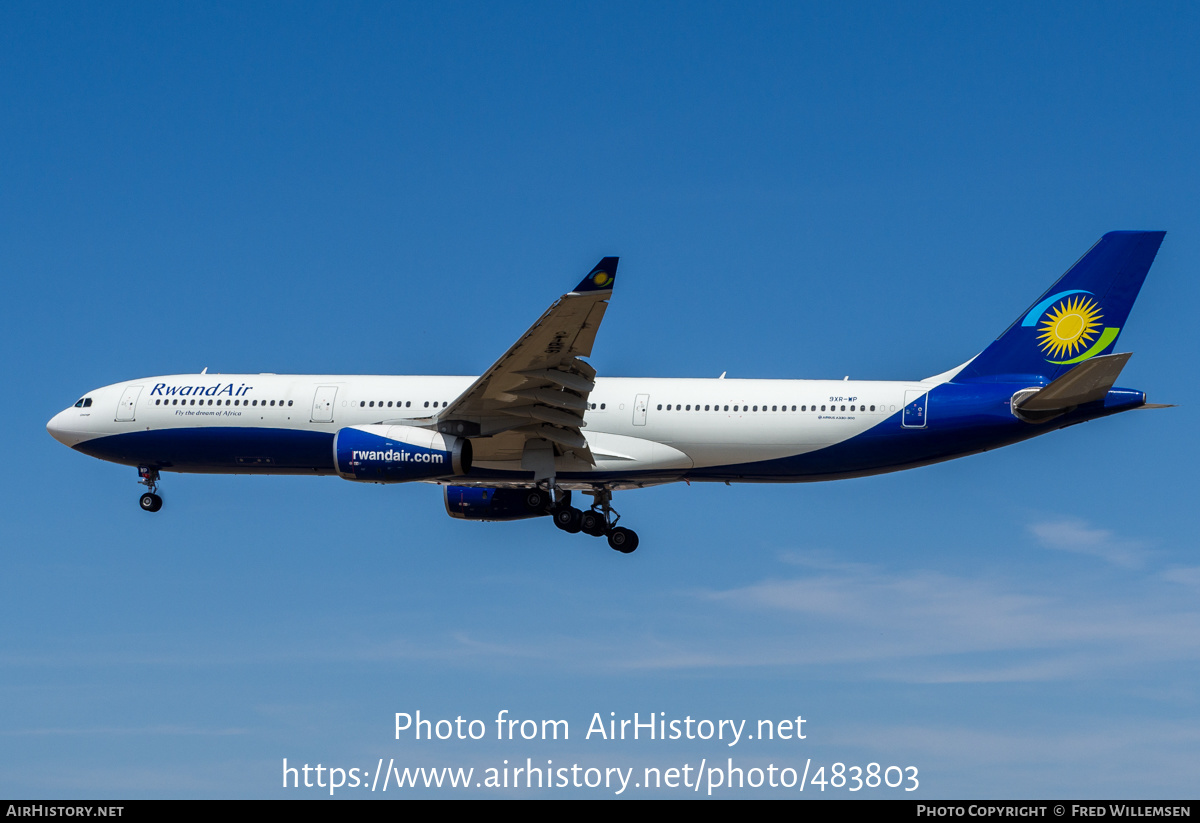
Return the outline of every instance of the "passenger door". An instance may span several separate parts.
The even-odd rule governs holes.
[[[633,425],[638,426],[646,426],[649,398],[649,394],[640,394],[635,397],[633,412]]]
[[[333,422],[334,416],[334,405],[338,388],[334,386],[321,386],[316,389],[311,415],[310,422]]]
[[[916,390],[905,390],[905,404],[903,409],[902,426],[906,428],[926,428],[928,413],[928,391]]]
[[[118,407],[115,420],[120,422],[135,421],[136,404],[143,386],[127,386]]]

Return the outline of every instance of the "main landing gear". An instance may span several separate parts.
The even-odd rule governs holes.
[[[147,487],[148,491],[140,497],[140,506],[144,511],[157,512],[162,508],[162,498],[156,493],[159,474],[158,469],[142,466],[138,470],[140,479],[139,483]]]
[[[607,538],[610,547],[617,551],[628,554],[633,552],[639,545],[638,535],[633,530],[616,525],[621,516],[611,507],[612,491],[606,488],[599,487],[587,493],[594,497],[590,510],[582,511],[570,505],[570,491],[563,493],[549,510],[556,526],[562,530],[572,534],[582,532],[591,536]]]

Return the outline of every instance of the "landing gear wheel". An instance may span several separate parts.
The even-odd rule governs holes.
[[[637,535],[634,531],[623,527],[615,527],[608,534],[608,542],[611,548],[617,551],[627,554],[631,553],[636,550],[639,542]]]
[[[584,514],[579,510],[569,506],[562,506],[556,508],[552,511],[552,515],[555,525],[562,530],[572,534],[577,533],[581,530],[581,522]]]
[[[544,512],[548,501],[547,495],[539,489],[528,490],[525,500],[526,508],[531,512]]]
[[[157,468],[150,466],[138,466],[139,483],[147,488],[147,492],[140,497],[140,506],[144,511],[153,512],[159,511],[162,506],[162,499],[156,494],[159,477],[159,472]]]
[[[592,510],[582,512],[581,520],[581,530],[588,535],[598,537],[604,536],[606,531],[607,525],[602,513]]]

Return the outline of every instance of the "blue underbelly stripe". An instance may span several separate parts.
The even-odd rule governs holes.
[[[77,450],[98,458],[129,465],[148,465],[180,471],[193,470],[239,470],[256,469],[268,472],[272,470],[333,472],[333,433],[271,428],[227,427],[179,428],[131,432],[88,440],[75,446]]]

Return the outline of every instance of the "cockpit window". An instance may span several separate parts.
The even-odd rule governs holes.
[[[84,400],[82,397],[81,399],[77,401],[74,405],[75,408],[82,408],[84,405]]]
[[[77,401],[74,405],[75,408],[84,408],[92,406],[92,399],[85,397]]]

